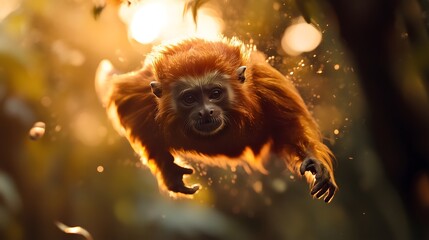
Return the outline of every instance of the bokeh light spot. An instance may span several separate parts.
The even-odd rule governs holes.
[[[101,173],[104,172],[104,167],[100,165],[97,167],[97,172]]]
[[[300,22],[290,26],[285,30],[281,43],[282,49],[288,54],[292,56],[298,55],[304,52],[309,52],[313,50],[321,43],[322,37],[322,33],[312,25],[304,22]]]

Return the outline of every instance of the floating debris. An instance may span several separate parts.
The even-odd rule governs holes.
[[[35,141],[38,140],[43,137],[45,133],[45,129],[46,125],[44,122],[36,122],[31,129],[30,128],[29,135],[30,139]]]
[[[95,3],[92,9],[92,14],[94,18],[95,19],[97,20],[98,19],[105,8],[106,6],[106,2],[104,1],[100,1],[102,2]]]
[[[208,0],[189,0],[191,1],[187,1],[185,4],[183,12],[183,16],[185,16],[188,11],[192,10],[192,13],[194,24],[197,25],[198,10],[202,7],[201,6],[210,1]]]
[[[87,230],[83,228],[78,226],[76,227],[70,227],[60,222],[56,222],[57,227],[62,231],[68,234],[75,234],[83,236],[87,240],[93,240],[92,236],[91,235]]]

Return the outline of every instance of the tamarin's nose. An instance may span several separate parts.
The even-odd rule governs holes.
[[[209,117],[213,116],[214,112],[214,110],[210,108],[204,108],[200,110],[199,113],[199,117],[201,118],[205,117]]]

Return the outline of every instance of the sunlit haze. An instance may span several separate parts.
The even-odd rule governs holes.
[[[222,33],[223,27],[223,22],[220,17],[218,12],[212,8],[203,6],[198,12],[197,27],[193,20],[191,11],[188,11],[183,17],[184,1],[170,0],[151,0],[128,6],[128,4],[124,4],[120,7],[119,12],[120,17],[127,25],[130,38],[142,44],[150,44],[156,42],[180,37],[197,36],[207,38],[213,38]]]

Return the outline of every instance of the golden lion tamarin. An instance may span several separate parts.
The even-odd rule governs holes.
[[[115,75],[109,62],[105,60],[100,65],[97,75],[97,89],[103,90],[101,97],[111,118],[115,119],[135,150],[158,178],[160,185],[173,192],[188,194],[194,194],[200,186],[186,187],[183,181],[183,175],[193,173],[192,169],[177,165],[177,158],[190,156],[223,165],[243,163],[263,171],[262,162],[268,160],[270,154],[275,154],[284,159],[290,169],[303,175],[307,172],[312,185],[311,194],[328,202],[332,199],[337,189],[333,174],[332,153],[322,142],[322,137],[318,127],[293,84],[264,60],[262,53],[256,51],[254,47],[245,45],[236,39],[207,40],[196,38],[190,38],[172,43],[162,44],[154,48],[146,58],[142,69],[124,75]]]

